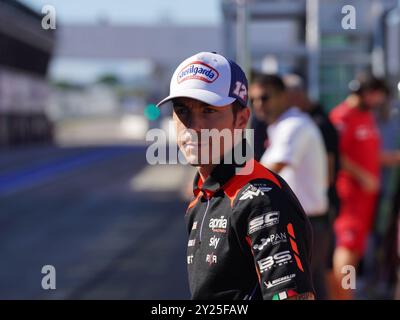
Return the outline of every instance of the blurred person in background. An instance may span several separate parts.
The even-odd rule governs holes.
[[[325,225],[320,229],[329,233],[329,245],[330,249],[327,255],[327,276],[326,274],[327,294],[322,298],[327,299],[334,295],[331,290],[335,290],[332,271],[333,267],[334,238],[333,231],[333,223],[338,214],[339,206],[339,201],[336,190],[336,182],[339,165],[338,134],[334,126],[320,104],[310,100],[306,91],[303,79],[299,76],[295,74],[287,74],[282,77],[287,89],[289,104],[298,108],[310,116],[318,127],[323,138],[328,161],[328,181],[329,179],[328,194],[329,206],[327,219],[321,222]],[[320,291],[325,293],[325,290]]]
[[[343,275],[342,271],[344,266],[352,265],[356,268],[364,255],[366,247],[366,241],[374,220],[380,186],[380,175],[381,165],[394,165],[398,160],[398,154],[391,152],[381,151],[381,140],[379,131],[372,111],[382,107],[388,101],[389,91],[385,81],[365,74],[350,83],[352,93],[340,104],[331,111],[330,118],[339,132],[339,145],[341,164],[341,168],[338,175],[337,188],[340,201],[340,209],[338,217],[335,222],[336,247],[334,255],[334,273],[337,283],[341,284]],[[342,289],[338,293],[337,299],[353,299],[353,294],[351,290]]]
[[[178,146],[188,162],[198,170],[193,183],[193,191],[194,197],[187,210],[185,217],[189,238],[187,250],[187,259],[189,282],[192,299],[227,299],[232,300],[269,299],[276,300],[287,299],[306,300],[315,298],[309,263],[311,256],[311,227],[299,202],[284,180],[267,169],[251,158],[241,165],[231,157],[244,141],[243,135],[238,143],[228,141],[223,138],[224,143],[211,139],[203,140],[201,133],[205,130],[228,131],[234,138],[238,131],[242,134],[247,125],[249,118],[247,78],[241,68],[235,63],[218,54],[209,52],[201,52],[187,59],[180,64],[171,78],[170,95],[161,101],[158,106],[172,100],[173,118],[176,128]],[[208,159],[217,159],[217,162],[204,161],[204,155],[209,155]],[[218,153],[210,154],[216,143]]]
[[[367,249],[367,256],[364,260],[364,268],[368,277],[367,290],[379,298],[391,298],[392,295],[394,279],[396,278],[397,266],[398,261],[394,257],[393,252],[397,252],[396,246],[397,236],[398,202],[398,188],[400,177],[400,168],[398,167],[400,156],[400,102],[397,100],[382,105],[382,107],[373,110],[380,134],[381,138],[381,148],[386,156],[386,165],[381,167],[380,185],[381,185],[378,203],[378,208],[373,229]]]
[[[327,158],[322,137],[317,127],[309,116],[297,107],[290,104],[288,93],[282,79],[275,75],[264,75],[254,79],[251,84],[250,98],[254,100],[264,96],[263,108],[265,121],[268,125],[268,146],[260,162],[269,169],[282,176],[289,185],[300,201],[313,227],[313,256],[311,266],[317,299],[326,299],[326,293],[325,278],[327,254],[329,247],[328,201],[327,193],[328,181]]]
[[[397,185],[395,194],[394,198],[393,209],[393,219],[395,225],[392,240],[393,238],[393,245],[394,249],[393,251],[397,253],[391,260],[395,267],[392,274],[392,278],[395,284],[394,293],[394,299],[400,300],[400,179],[397,179]],[[399,171],[397,177],[400,177]]]
[[[265,121],[264,110],[263,105],[267,102],[266,96],[263,91],[264,91],[263,87],[259,86],[250,86],[249,90],[250,104],[252,110],[252,114],[250,127],[254,130],[254,158],[259,162],[266,149],[267,145],[267,125]],[[256,83],[260,82],[256,79],[262,78],[263,75],[254,71],[253,70],[252,77],[252,82]]]

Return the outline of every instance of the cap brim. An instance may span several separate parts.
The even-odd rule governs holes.
[[[187,89],[180,92],[177,91],[165,98],[156,105],[159,107],[165,103],[175,98],[191,98],[203,102],[212,106],[219,107],[225,106],[234,102],[237,98],[229,97],[224,97],[212,92],[200,89]]]

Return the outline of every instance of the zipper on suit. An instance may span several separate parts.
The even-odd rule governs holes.
[[[209,207],[209,203],[210,199],[209,199],[208,195],[205,194],[205,197],[207,201],[207,204],[205,212],[204,212],[202,220],[200,229],[199,234],[199,244],[200,244],[202,240],[201,241],[202,232],[204,221],[208,211]]]

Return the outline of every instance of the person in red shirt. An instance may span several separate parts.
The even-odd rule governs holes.
[[[335,222],[336,247],[333,260],[334,275],[338,286],[338,299],[352,299],[352,290],[345,290],[342,286],[342,279],[345,271],[344,267],[350,265],[356,268],[365,251],[367,237],[372,225],[378,197],[379,187],[381,160],[380,135],[371,110],[381,107],[387,100],[390,92],[384,81],[370,76],[364,77],[353,82],[353,93],[348,96],[345,101],[334,108],[330,114],[330,119],[339,132],[339,143],[341,170],[339,172],[337,182],[337,189],[340,202],[340,208],[338,217]]]

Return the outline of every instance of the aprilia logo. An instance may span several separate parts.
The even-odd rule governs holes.
[[[266,185],[249,185],[243,192],[240,198],[239,197],[239,201],[242,201],[248,199],[252,199],[260,195],[264,195],[264,191],[267,192],[271,190],[272,189],[264,186]]]
[[[264,193],[259,189],[255,189],[257,190],[249,190],[245,191],[239,199],[239,201],[245,200],[248,199],[252,199],[260,195],[264,195]]]
[[[227,219],[222,216],[219,218],[214,218],[210,219],[209,224],[209,228],[211,228],[213,232],[220,232],[225,233],[226,231],[227,223]]]

